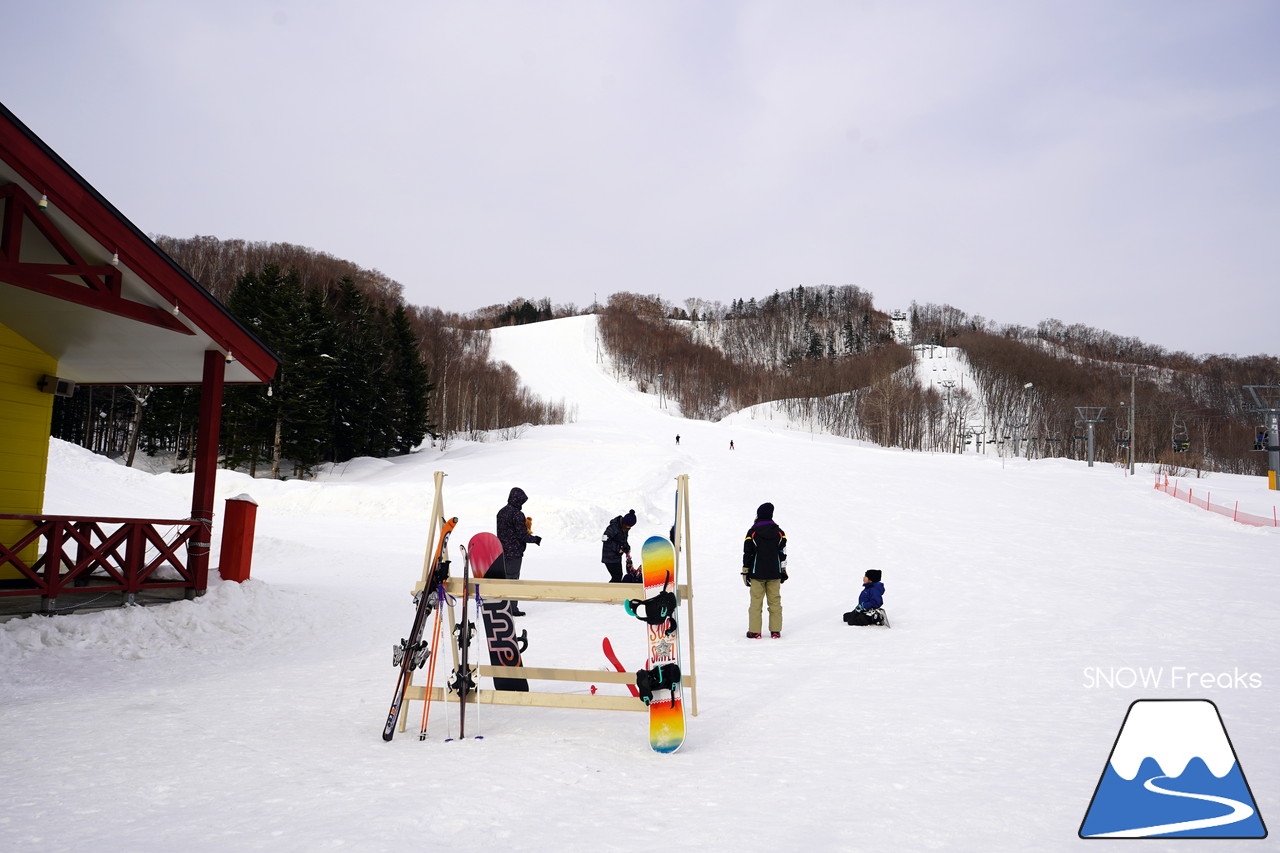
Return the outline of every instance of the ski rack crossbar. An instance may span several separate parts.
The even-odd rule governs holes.
[[[605,582],[547,582],[543,581],[473,578],[470,584],[472,596],[481,587],[486,600],[505,599],[523,601],[545,601],[620,604],[635,597],[640,584],[620,584]],[[462,595],[462,580],[457,577],[449,577],[445,591],[458,596]],[[690,591],[687,582],[678,585],[678,593],[681,601],[686,601]]]
[[[469,584],[472,597],[479,592],[488,600],[545,601],[620,605],[634,596],[637,585],[602,582],[549,582],[528,580],[474,579]],[[648,707],[637,697],[556,692],[516,691],[479,688],[468,696],[467,701],[486,704],[618,710],[648,711]],[[480,676],[557,682],[636,684],[636,673],[539,667],[479,665],[473,669]],[[440,687],[432,687],[432,701],[458,702],[457,694]],[[460,599],[463,591],[461,578],[451,576],[446,583],[446,592]],[[426,693],[423,687],[411,687],[407,698],[425,701]],[[682,676],[682,686],[696,691],[696,677],[690,673]],[[677,586],[681,603],[689,601],[690,584]],[[450,604],[450,621],[456,621]]]

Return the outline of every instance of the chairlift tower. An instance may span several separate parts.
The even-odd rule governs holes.
[[[1095,459],[1095,425],[1106,420],[1103,416],[1107,407],[1076,407],[1076,423],[1086,423],[1087,433],[1087,457],[1088,467],[1093,467]]]
[[[1135,474],[1136,466],[1135,462],[1136,394],[1136,373],[1127,375],[1131,382],[1130,397],[1127,408],[1128,426],[1125,433],[1127,453],[1127,469],[1130,476]],[[1121,406],[1126,406],[1122,401]]]
[[[966,438],[972,437],[975,453],[984,454],[984,446],[983,437],[986,431],[986,426],[974,426],[970,425],[966,432]],[[966,439],[966,446],[969,443]]]
[[[1280,490],[1280,485],[1277,481],[1280,470],[1280,386],[1244,385],[1254,401],[1253,410],[1263,415],[1266,439],[1265,450],[1268,456],[1268,484],[1270,490]]]

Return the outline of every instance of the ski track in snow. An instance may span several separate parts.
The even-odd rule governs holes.
[[[1280,531],[1247,527],[1174,501],[1113,466],[901,452],[795,429],[777,412],[697,423],[613,377],[595,351],[594,318],[580,317],[494,331],[494,349],[537,394],[578,407],[576,423],[528,428],[511,441],[457,441],[394,460],[357,459],[324,469],[314,481],[271,482],[219,471],[218,500],[248,492],[259,504],[252,582],[241,586],[215,581],[204,598],[171,606],[0,622],[0,836],[12,851],[202,851],[601,850],[921,850],[1078,850],[1080,822],[1129,703],[1138,698],[1211,698],[1218,704],[1263,813],[1280,787],[1280,705],[1273,651],[1280,636],[1280,573],[1274,571]],[[648,749],[644,714],[483,705],[475,724],[485,740],[445,743],[458,707],[433,708],[428,742],[412,736],[422,705],[407,705],[410,731],[385,744],[380,737],[395,679],[390,650],[413,621],[411,590],[422,574],[434,470],[446,471],[444,512],[461,518],[455,542],[492,527],[511,486],[523,487],[542,547],[529,547],[523,578],[603,581],[599,537],[611,516],[636,509],[633,546],[670,529],[675,475],[689,473],[695,617],[697,674],[699,711],[678,754],[660,757]],[[67,444],[51,445],[47,512],[184,518],[190,505],[190,476],[133,472]],[[528,602],[528,665],[604,670],[601,638],[608,636],[626,666],[644,660],[644,626],[615,607]],[[747,596],[739,578],[742,536],[765,500],[790,538],[782,640],[746,640]],[[1086,688],[1086,666],[1260,672],[1258,689]],[[855,603],[864,569],[882,568],[892,629],[848,628],[839,617]],[[1261,513],[1274,501],[1261,478],[1212,475],[1212,491]]]

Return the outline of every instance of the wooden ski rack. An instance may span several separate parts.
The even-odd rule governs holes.
[[[471,578],[468,590],[470,597],[481,594],[488,600],[543,601],[619,606],[636,596],[638,585],[595,582],[549,582],[545,581]],[[477,687],[466,697],[469,703],[496,705],[644,711],[648,708],[638,697],[547,691],[515,691],[481,687],[477,678]],[[687,647],[688,666],[682,673],[681,683],[689,692],[691,714],[697,716],[697,685],[694,650],[691,550],[689,546],[688,475],[676,477],[679,509],[675,527],[677,558],[685,557],[685,582],[677,584],[678,600],[688,613],[681,625],[681,638]],[[536,681],[582,684],[635,684],[636,672],[625,672],[525,666],[515,667],[480,664],[471,666],[472,673],[477,677],[520,678]],[[443,686],[431,688],[431,700],[457,704],[458,696]],[[405,701],[426,701],[427,691],[424,685],[414,685],[411,681],[406,690]],[[446,583],[446,592],[456,598],[463,594],[463,578],[451,576]],[[456,642],[451,642],[454,672],[459,667],[460,656]],[[456,624],[455,604],[448,603],[449,625]],[[439,493],[433,518],[443,515]],[[405,731],[407,714],[401,713],[398,730]],[[477,626],[476,634],[483,638],[483,626]],[[425,583],[425,578],[414,588],[417,593]]]

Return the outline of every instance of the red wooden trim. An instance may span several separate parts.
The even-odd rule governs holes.
[[[207,588],[207,584],[214,512],[215,483],[219,443],[219,432],[225,373],[225,357],[215,349],[205,352],[198,425],[197,444],[194,461],[194,476],[192,506],[192,518],[202,523],[202,529],[191,545],[189,563],[195,577],[196,589],[202,591]]]
[[[0,157],[29,184],[45,194],[56,211],[74,222],[101,246],[119,254],[122,261],[166,301],[180,305],[184,315],[207,334],[225,351],[233,352],[237,361],[263,382],[270,381],[278,365],[277,359],[254,335],[237,322],[229,312],[32,132],[0,104]]]
[[[152,525],[138,526],[144,538],[142,543],[143,553],[148,545],[156,549],[156,557],[142,567],[142,576],[147,577],[166,564],[174,569],[183,577],[194,581],[194,577],[177,553],[179,548],[190,547],[190,541],[200,530],[202,526],[186,521],[187,528],[174,538],[172,543],[167,542]]]
[[[59,587],[60,572],[62,560],[63,544],[67,527],[63,525],[51,525],[47,535],[48,546],[45,554],[42,559],[44,563],[43,586],[53,594]]]
[[[92,289],[73,284],[52,274],[40,272],[36,267],[49,265],[14,264],[0,261],[0,277],[7,283],[66,301],[87,306],[97,310],[189,335],[195,335],[182,322],[165,310],[124,299],[100,288]],[[107,266],[115,278],[119,278],[119,272]],[[118,279],[112,289],[119,291]],[[58,267],[67,270],[74,268]],[[56,274],[74,274],[69,272]]]
[[[71,589],[77,580],[97,571],[104,571],[114,583],[93,585],[94,591],[117,591],[130,594],[149,589],[170,588],[199,589],[197,575],[189,565],[184,565],[179,550],[206,528],[193,519],[158,520],[87,518],[67,516],[48,517],[1,514],[0,518],[34,520],[34,528],[13,545],[0,544],[0,565],[14,565],[31,583],[33,588],[0,590],[0,597],[39,595],[48,601]],[[44,552],[34,565],[26,565],[17,554],[42,537],[46,543]],[[153,580],[155,570],[167,565],[179,574],[179,580]],[[172,542],[166,542],[158,526],[180,527]],[[102,528],[113,523],[119,526],[108,533]],[[148,547],[155,548],[156,555],[148,561]],[[74,547],[74,556],[67,552]]]
[[[0,520],[26,520],[36,522],[48,521],[63,522],[89,521],[101,524],[119,524],[138,523],[159,526],[173,526],[191,523],[191,518],[179,519],[146,519],[131,517],[105,517],[95,516],[89,519],[84,516],[37,514],[0,514]]]
[[[7,258],[11,256],[16,260],[21,243],[22,223],[22,205],[12,200],[18,188],[15,184],[4,187],[0,187],[0,199],[5,200],[3,220],[0,224],[0,258]]]
[[[0,565],[8,565],[12,566],[29,579],[38,583],[40,579],[35,565],[29,565],[18,556],[24,550],[41,535],[41,528],[37,526],[11,547],[6,545],[0,540]]]
[[[94,265],[81,263],[48,264],[25,263],[0,260],[0,269],[5,271],[6,275],[23,274],[30,278],[37,279],[52,276],[75,276],[80,278],[90,290],[121,298],[123,276],[118,268],[107,264]]]
[[[47,214],[40,210],[36,202],[32,199],[16,185],[11,184],[6,187],[9,203],[6,210],[17,217],[20,224],[25,219],[31,223],[50,243],[61,255],[64,260],[76,265],[89,265],[61,231],[51,221]],[[21,260],[21,229],[20,226],[15,241],[9,244],[10,260],[17,262]],[[86,279],[87,284],[93,285]]]

